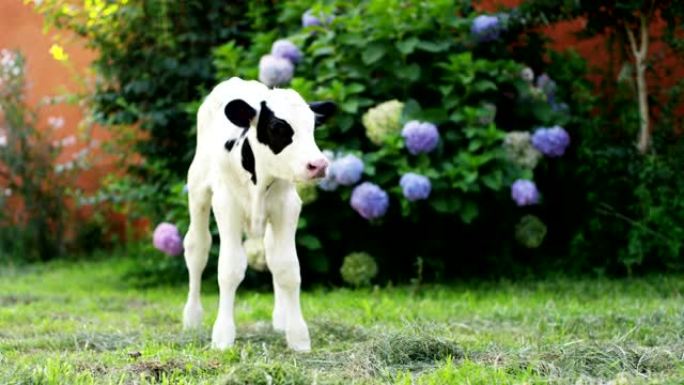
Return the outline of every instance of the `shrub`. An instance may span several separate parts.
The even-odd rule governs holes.
[[[46,104],[55,103],[56,99],[43,100],[35,109],[28,106],[25,97],[26,86],[24,57],[21,53],[3,49],[0,53],[0,132],[0,257],[32,261],[48,260],[64,254],[68,245],[67,234],[67,225],[72,213],[69,205],[77,173],[87,165],[89,146],[85,147],[66,160],[58,163],[63,148],[76,144],[76,137],[72,135],[53,141],[53,136],[64,124],[64,118],[54,116],[47,118],[47,127],[39,129],[38,111]]]
[[[483,22],[469,6],[449,1],[436,1],[403,7],[390,0],[367,0],[353,7],[341,1],[311,6],[302,1],[285,1],[278,17],[289,34],[274,30],[252,34],[251,50],[244,50],[231,41],[215,49],[215,62],[221,77],[235,76],[253,77],[261,57],[272,54],[278,41],[286,39],[297,47],[298,61],[290,85],[309,100],[332,99],[340,106],[337,117],[316,134],[322,148],[332,150],[330,175],[320,184],[319,196],[303,214],[298,237],[304,269],[320,275],[342,262],[352,238],[356,247],[374,254],[383,267],[381,273],[386,277],[407,277],[417,255],[423,256],[433,275],[447,266],[470,264],[469,256],[497,259],[515,243],[514,226],[520,217],[507,190],[516,179],[531,179],[542,154],[533,146],[532,133],[539,129],[537,144],[550,156],[561,155],[568,146],[568,131],[578,121],[571,115],[573,96],[544,71],[543,48],[531,47],[525,51],[540,71],[535,80],[534,72],[504,48],[518,36],[506,28],[513,23],[507,14],[491,15]],[[503,144],[508,130],[527,132],[527,159],[523,166],[509,158]],[[485,230],[496,219],[507,234],[498,247],[477,248],[491,228]],[[299,20],[312,13],[333,16],[328,24],[301,27]],[[355,154],[354,167],[345,165],[348,154]],[[533,199],[527,203],[537,203],[539,195],[535,186]],[[461,244],[456,258],[453,244]]]

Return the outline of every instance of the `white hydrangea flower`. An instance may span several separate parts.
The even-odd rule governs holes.
[[[529,67],[525,67],[521,72],[520,75],[522,79],[529,83],[532,83],[534,80],[534,74],[533,70]]]
[[[366,135],[375,145],[381,145],[391,133],[399,133],[401,129],[400,120],[404,105],[403,103],[396,100],[392,100],[380,104],[375,107],[368,110],[362,117],[362,122],[366,129]]]
[[[506,134],[503,145],[509,160],[510,161],[524,168],[534,169],[538,163],[542,156],[542,154],[531,144],[531,136],[529,132],[521,131],[514,131]]]

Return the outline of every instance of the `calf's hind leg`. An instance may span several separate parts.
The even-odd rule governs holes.
[[[190,223],[188,231],[184,239],[184,254],[189,276],[189,288],[187,301],[184,308],[183,315],[183,325],[185,329],[195,328],[201,325],[203,313],[200,297],[201,279],[202,273],[207,263],[209,250],[211,245],[211,235],[209,229],[209,221],[211,193],[208,188],[189,188],[188,194],[189,198]]]

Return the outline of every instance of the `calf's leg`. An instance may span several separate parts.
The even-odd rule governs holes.
[[[208,188],[189,188],[188,194],[189,198],[190,222],[189,229],[184,239],[184,255],[189,277],[189,288],[187,300],[183,312],[183,327],[187,329],[199,327],[201,324],[203,313],[200,297],[201,279],[202,273],[207,263],[208,255],[211,244],[211,235],[209,229],[209,220],[211,193]]]
[[[283,192],[282,201],[275,200],[271,206],[269,215],[270,221],[266,228],[265,240],[264,240],[267,264],[273,276],[276,301],[274,312],[274,328],[281,327],[284,317],[284,327],[288,346],[295,351],[310,351],[311,347],[309,332],[302,315],[299,296],[301,281],[300,271],[295,242],[295,236],[298,219],[302,203],[293,188]]]
[[[212,347],[222,350],[232,346],[235,340],[234,301],[237,288],[244,278],[247,265],[247,258],[241,242],[241,221],[233,202],[227,191],[220,193],[216,191],[213,197],[212,205],[220,236],[220,246],[218,266],[219,300],[218,314],[212,331]]]

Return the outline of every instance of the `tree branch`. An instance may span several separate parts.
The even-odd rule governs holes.
[[[648,47],[649,43],[648,35],[649,33],[647,16],[642,14],[640,18],[641,45],[639,49],[639,53],[641,57],[641,60],[645,60],[647,56]]]
[[[636,42],[634,34],[627,24],[624,25],[629,42],[630,46],[630,47],[634,56],[638,61],[639,50],[636,44]]]

